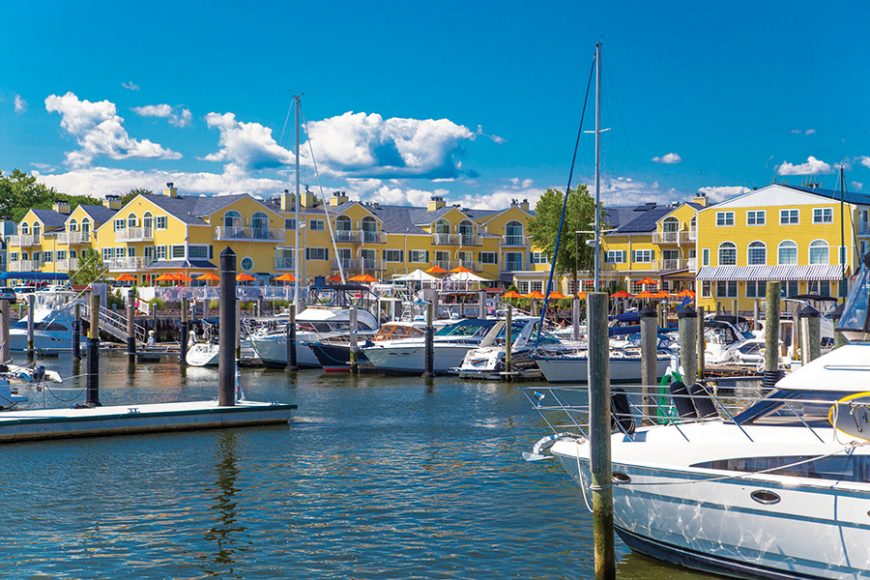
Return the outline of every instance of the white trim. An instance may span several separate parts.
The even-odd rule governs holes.
[[[746,256],[747,258],[746,263],[751,266],[756,265],[767,265],[768,255],[766,243],[760,240],[754,240],[747,245],[747,252]],[[761,244],[764,250],[764,255],[765,259],[763,264],[752,264],[750,257],[750,251],[752,248],[752,244]]]
[[[789,226],[800,225],[800,208],[787,207],[789,208],[779,208],[779,220],[778,225],[783,226]],[[783,212],[791,212],[794,211],[798,212],[798,218],[797,222],[792,223],[792,222],[787,223],[783,223],[782,218]]]
[[[738,255],[737,244],[728,240],[723,240],[717,248],[717,266],[737,266],[737,261]],[[734,252],[734,264],[721,264],[721,255],[722,245],[729,244],[733,246]]]
[[[785,266],[796,265],[799,263],[799,245],[793,240],[788,239],[786,240],[781,240],[777,246],[777,252],[776,261],[777,265],[781,265]],[[780,258],[780,247],[785,243],[789,243],[793,244],[796,252],[795,261],[793,264],[785,264],[781,263]]]

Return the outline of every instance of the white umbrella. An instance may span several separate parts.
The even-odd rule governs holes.
[[[409,273],[395,277],[394,280],[399,281],[431,282],[438,281],[439,278],[420,269],[417,269]]]
[[[480,276],[471,272],[456,272],[449,275],[445,280],[449,281],[466,282],[488,282],[492,280]]]

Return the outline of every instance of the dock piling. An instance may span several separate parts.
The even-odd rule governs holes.
[[[820,357],[821,339],[820,333],[821,329],[821,321],[819,311],[810,305],[806,305],[799,313],[799,319],[802,345],[801,354],[802,365],[808,364]]]
[[[127,339],[126,350],[130,361],[135,363],[136,353],[135,322],[134,293],[132,289],[128,289],[126,296],[126,301],[125,305],[126,309],[126,329]]]
[[[288,321],[286,330],[287,366],[287,371],[298,371],[296,335],[296,305],[292,302],[288,308]]]
[[[705,311],[704,307],[699,307],[697,311],[698,315],[697,318],[698,327],[697,332],[697,349],[698,361],[697,368],[698,380],[702,381],[706,374],[705,352],[706,348],[705,323]]]
[[[75,361],[79,361],[81,358],[81,332],[82,328],[81,313],[81,307],[80,302],[76,301],[73,308],[72,349],[72,356]]]
[[[696,351],[698,342],[697,333],[698,332],[697,321],[698,314],[695,310],[688,306],[678,313],[678,329],[680,348],[680,363],[682,368],[683,382],[688,386],[694,385],[697,380],[697,364],[698,360]]]
[[[781,281],[769,281],[766,288],[765,309],[765,363],[762,384],[767,389],[772,389],[781,377],[781,373],[779,369],[779,338]]]
[[[649,422],[649,418],[653,416],[654,409],[650,393],[650,387],[656,384],[657,378],[656,366],[657,360],[657,314],[655,309],[647,306],[640,311],[641,354],[642,394],[643,422]]]
[[[357,340],[358,312],[356,306],[352,306],[349,313],[349,358],[350,372],[355,374],[358,370],[357,353]]]
[[[235,319],[234,323],[235,329],[235,333],[234,352],[236,361],[241,360],[241,318],[242,320],[241,311],[241,302],[237,299],[235,303]]]
[[[478,293],[478,318],[482,320],[487,319],[486,304],[486,291],[480,290]]]
[[[505,368],[506,376],[510,378],[512,371],[512,316],[513,314],[511,305],[508,305],[505,314]]]
[[[575,342],[580,340],[580,302],[579,297],[575,295],[572,301],[572,338]]]
[[[28,312],[27,310],[27,354],[28,358],[33,358],[35,351],[35,338],[34,334],[35,326],[34,318],[35,294],[31,293],[27,295]]]
[[[10,303],[6,300],[0,300],[0,364],[4,364],[10,361],[10,354],[9,331],[11,323],[10,314]]]
[[[219,322],[220,327],[219,340],[219,406],[235,406],[235,347],[237,340],[238,306],[236,294],[236,255],[231,248],[227,247],[220,255],[220,281]]]
[[[99,295],[92,290],[89,297],[89,315],[90,315],[87,345],[86,388],[86,400],[85,405],[88,407],[94,407],[101,406],[99,399],[99,365],[100,333],[99,329],[100,299]]]
[[[182,368],[187,367],[186,357],[187,357],[189,338],[189,313],[190,307],[187,298],[182,297],[181,302],[180,340],[180,363]]]
[[[430,378],[434,376],[434,303],[430,301],[426,306],[426,318],[425,341],[425,363],[423,377]]]
[[[607,294],[602,292],[589,292],[587,296],[588,364],[589,413],[591,492],[592,496],[594,567],[596,579],[615,579],[615,554],[613,508],[611,453],[611,407]]]

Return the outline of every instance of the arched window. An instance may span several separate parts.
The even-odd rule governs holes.
[[[748,259],[747,261],[748,265],[766,265],[766,247],[764,243],[759,241],[754,241],[748,245]]]
[[[138,220],[137,216],[132,213],[128,215],[127,222],[127,227],[129,228],[133,228],[137,226]]]
[[[150,212],[146,212],[143,217],[143,227],[146,231],[150,232],[153,228],[153,217]]]
[[[242,222],[240,212],[234,211],[229,211],[224,214],[223,223],[224,221],[224,227],[231,230],[238,228],[242,226]]]
[[[440,234],[450,234],[450,225],[448,221],[444,219],[441,219],[436,222],[435,227],[435,233]]]
[[[38,223],[34,223],[32,227],[32,233],[34,240],[34,241],[38,241],[41,235],[41,225]]]
[[[778,265],[796,265],[798,262],[798,250],[796,242],[786,240],[780,243],[778,247]]]
[[[470,220],[464,220],[459,223],[459,231],[461,238],[461,243],[465,245],[473,244],[474,240],[474,226]]]
[[[74,232],[78,231],[78,224],[77,220],[73,219],[69,219],[71,220],[68,223],[68,229],[70,232]]]
[[[816,240],[811,243],[809,247],[809,264],[829,264],[829,244],[823,240]]]
[[[336,231],[352,231],[352,223],[351,219],[347,216],[342,215],[336,218]]]
[[[30,231],[29,229],[29,225],[26,223],[21,223],[20,226],[20,234],[23,235],[28,235]]]
[[[524,228],[522,223],[517,221],[511,221],[506,224],[505,233],[505,244],[508,245],[519,246],[524,245],[523,241],[524,233]]]
[[[82,221],[81,226],[81,231],[84,233],[89,233],[90,229],[90,222],[88,218],[84,218]]]
[[[364,242],[373,242],[377,241],[377,221],[372,217],[368,216],[361,219],[361,227],[364,238]]]
[[[718,266],[729,265],[736,265],[737,257],[737,252],[736,245],[731,242],[722,242],[719,247],[718,252]]]
[[[268,239],[269,235],[269,218],[264,212],[255,212],[252,217],[252,226],[254,238],[261,239]]]

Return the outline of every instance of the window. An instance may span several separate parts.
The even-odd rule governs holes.
[[[543,292],[543,282],[541,281],[530,281],[530,292],[533,291]]]
[[[62,250],[56,252],[56,259],[57,261],[61,261],[66,260],[66,252]]]
[[[158,260],[165,260],[167,255],[167,248],[164,244],[164,246],[155,246],[155,258]]]
[[[798,251],[796,243],[792,241],[784,241],[779,244],[778,251],[778,265],[794,265],[798,263]]]
[[[403,254],[402,250],[389,249],[385,249],[383,252],[383,258],[384,262],[403,262]]]
[[[351,219],[347,216],[338,216],[335,220],[335,226],[337,231],[352,231],[352,223]]]
[[[737,281],[717,281],[717,297],[724,298],[737,298]]]
[[[270,225],[268,217],[264,212],[256,212],[252,215],[251,222],[253,238],[261,240],[264,239],[269,239],[270,235],[269,230],[270,230],[269,225]]]
[[[181,259],[185,257],[185,245],[171,245],[171,253],[170,255],[172,259]]]
[[[23,235],[28,235],[29,233],[29,227],[27,223],[22,223],[20,226],[20,234]]]
[[[709,266],[710,260],[710,252],[709,248],[703,248],[702,251],[702,266]]]
[[[136,255],[136,248],[134,247],[129,247],[127,250],[127,255],[130,257],[135,257]]]
[[[328,248],[305,248],[305,254],[306,260],[328,260]]]
[[[87,234],[90,230],[90,221],[87,217],[82,220],[81,227],[81,231]]]
[[[163,230],[167,229],[167,217],[165,216],[158,216],[155,220],[155,228],[159,230]]]
[[[210,250],[211,246],[207,245],[190,245],[188,248],[188,258],[195,259],[206,259],[210,258]]]
[[[523,223],[516,221],[511,221],[506,224],[506,233],[504,239],[506,245],[514,246],[519,245],[524,245],[524,236]]]
[[[438,262],[449,262],[450,260],[450,253],[447,251],[436,251],[435,256],[435,260]]]
[[[815,208],[812,210],[813,222],[814,224],[823,223],[833,223],[833,208]]]
[[[149,233],[153,227],[153,217],[150,212],[146,212],[143,217],[143,226]]]
[[[321,231],[325,229],[325,224],[324,220],[318,219],[310,219],[309,222],[309,229],[312,231]]]
[[[125,230],[126,228],[126,221],[122,218],[114,220],[114,230],[117,231]]]
[[[53,258],[53,255],[51,251],[47,251],[43,253],[43,262],[46,263],[51,263]],[[36,257],[37,253],[34,253],[35,259],[37,259]]]
[[[704,298],[712,298],[712,283],[709,281],[702,281],[701,290],[701,296]]]
[[[296,222],[295,218],[289,218],[284,220],[284,225],[285,229],[290,230],[295,230],[296,228]]]
[[[409,250],[409,262],[420,263],[428,263],[428,251],[420,250]]]
[[[746,284],[746,297],[751,298],[764,298],[766,295],[766,281],[747,281]]]
[[[766,265],[766,248],[765,244],[759,241],[750,242],[748,249],[748,265]]]
[[[464,265],[473,262],[473,253],[468,251],[461,251],[457,253],[457,258],[463,266]]]
[[[103,248],[102,251],[102,258],[104,262],[111,260],[113,256],[113,252],[112,248]]]
[[[509,272],[514,271],[519,271],[523,270],[523,252],[506,252],[504,256],[505,256],[505,265],[504,269]]]
[[[240,263],[243,270],[247,272],[253,270],[254,266],[254,261],[251,257],[245,256]]]
[[[242,220],[241,215],[238,211],[232,210],[225,213],[223,219],[223,224],[225,228],[229,230],[233,230],[242,226]]]
[[[547,264],[549,263],[547,255],[543,252],[531,252],[531,264]]]
[[[761,225],[765,225],[766,221],[766,210],[752,210],[747,212],[746,217],[747,218],[746,223],[750,226]]]
[[[9,257],[10,261],[14,261],[12,262],[18,261],[18,254],[17,252],[13,252],[9,254]]]
[[[73,259],[77,258],[77,251],[75,250],[70,250],[69,252],[69,256],[72,260]]]
[[[831,286],[830,281],[826,280],[820,281],[812,281],[808,282],[808,292],[811,293],[818,294],[822,296],[831,296]]]
[[[723,211],[716,213],[716,226],[734,226],[734,211]]]
[[[650,249],[645,249],[641,250],[633,250],[633,256],[632,261],[638,263],[649,263],[653,262],[654,258],[654,250]]]
[[[829,245],[824,240],[816,240],[811,243],[809,247],[809,264],[829,264]]]
[[[138,223],[138,219],[136,215],[132,213],[128,215],[127,222],[127,227],[132,228],[137,227]]]
[[[794,280],[790,281],[781,281],[781,296],[786,297],[793,297],[799,295],[798,281]]]
[[[117,247],[115,248],[114,249],[114,254],[115,258],[125,258],[126,256],[126,247]]]
[[[780,211],[780,225],[794,225],[799,224],[799,209],[784,209]]]
[[[448,221],[444,219],[441,219],[436,222],[435,227],[435,234],[450,234],[450,225]]]
[[[72,232],[78,231],[78,225],[77,220],[71,218],[68,224],[68,229],[71,233]]]
[[[625,262],[625,254],[626,254],[624,250],[608,250],[605,254],[605,263],[621,264]]]
[[[730,242],[722,242],[719,247],[718,266],[728,265],[736,265],[737,252],[735,243]]]
[[[474,243],[474,228],[473,223],[467,220],[464,220],[460,222],[458,227],[461,238],[462,244],[466,244],[466,245]]]

